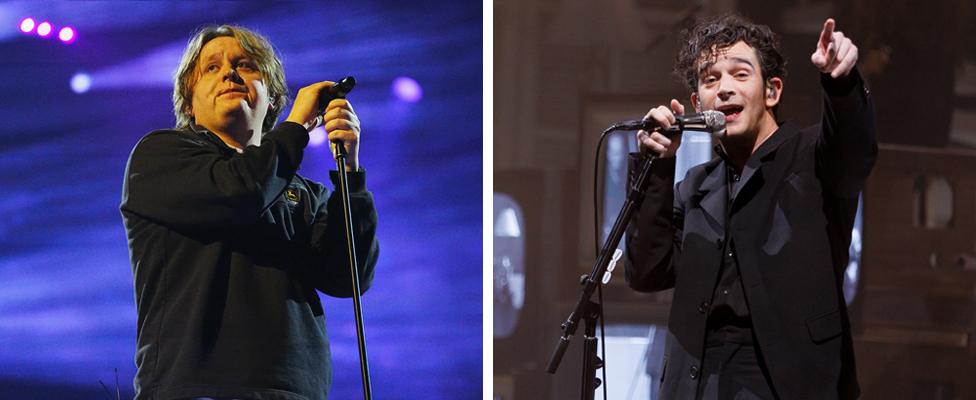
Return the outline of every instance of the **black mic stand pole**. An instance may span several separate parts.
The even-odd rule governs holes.
[[[361,293],[353,230],[347,174],[345,163],[347,154],[343,141],[333,141],[334,152],[339,180],[338,189],[341,200],[350,268],[353,292],[352,297],[353,301],[358,343],[364,399],[371,400],[371,388],[365,340],[361,301]]]
[[[357,333],[357,338],[361,369],[361,376],[365,400],[372,400],[371,387],[365,339],[361,300],[361,291],[358,265],[354,243],[355,243],[351,212],[347,172],[345,166],[348,155],[342,140],[331,141],[333,148],[333,154],[336,162],[339,184],[336,189],[341,200],[346,237],[348,261],[350,267],[352,286],[352,295]],[[324,112],[331,100],[338,98],[343,98],[354,88],[356,81],[351,75],[338,81],[325,92],[321,94],[319,99],[320,117],[324,116]]]
[[[596,376],[596,370],[602,367],[604,361],[597,358],[597,339],[595,333],[596,320],[601,317],[599,305],[591,301],[592,294],[601,283],[602,278],[633,214],[642,204],[649,181],[651,165],[657,156],[652,154],[645,159],[633,186],[629,188],[627,197],[599,254],[590,274],[581,276],[582,293],[576,306],[565,322],[561,324],[562,334],[550,359],[547,369],[548,373],[555,374],[571,339],[577,328],[580,319],[584,319],[584,360],[582,368],[581,400],[593,400],[596,388],[602,383]],[[604,134],[619,128],[610,127]]]

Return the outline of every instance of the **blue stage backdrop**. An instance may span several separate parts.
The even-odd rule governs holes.
[[[152,129],[172,127],[171,77],[187,39],[201,25],[216,23],[240,24],[267,35],[282,56],[290,92],[310,83],[354,74],[359,83],[350,98],[363,124],[361,159],[377,202],[381,251],[374,284],[363,300],[375,398],[386,399],[460,399],[481,397],[482,344],[481,264],[482,2],[444,1],[406,2],[71,2],[24,1],[0,4],[0,178],[0,398],[65,399],[115,399],[116,373],[123,399],[132,397],[136,324],[133,285],[126,241],[118,208],[124,167],[131,148]],[[333,399],[360,398],[359,366],[351,299],[324,298],[334,360]],[[308,146],[301,173],[324,183],[333,163],[326,146]],[[67,45],[57,37],[67,25],[76,31]],[[45,39],[36,34],[45,20],[52,30]]]

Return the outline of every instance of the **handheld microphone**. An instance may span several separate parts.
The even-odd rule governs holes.
[[[318,104],[318,109],[325,110],[329,103],[331,101],[338,98],[345,98],[348,93],[352,91],[356,83],[355,77],[348,76],[336,82],[337,83],[321,93]]]
[[[685,130],[699,130],[715,134],[721,132],[725,129],[725,117],[724,113],[714,110],[707,110],[701,113],[682,115],[675,115],[676,121],[673,125],[666,129],[662,129],[658,126],[656,121],[644,119],[645,120],[633,120],[618,122],[611,127],[611,130],[636,130],[657,131],[665,133],[678,133]]]
[[[318,108],[321,114],[327,107],[332,100],[340,98],[345,98],[348,93],[352,91],[356,83],[355,77],[348,76],[343,78],[330,87],[325,91],[321,92],[318,103]],[[336,145],[331,146],[333,152],[337,159],[344,159],[346,155],[346,148],[340,140],[331,141]],[[321,115],[317,118],[323,118]]]

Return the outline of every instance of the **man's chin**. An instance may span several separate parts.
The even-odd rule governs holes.
[[[749,134],[738,127],[728,127],[722,134],[718,135],[719,140],[721,140],[723,144],[732,146],[745,145],[749,145],[751,138]]]
[[[742,138],[744,134],[741,130],[736,127],[728,127],[722,132],[721,136],[722,138],[733,139],[737,139]]]
[[[229,122],[237,120],[243,120],[245,117],[244,109],[243,108],[239,101],[234,104],[224,104],[219,110],[218,115],[221,115],[225,120]]]

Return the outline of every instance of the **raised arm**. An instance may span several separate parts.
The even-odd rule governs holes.
[[[627,228],[626,243],[625,277],[630,287],[640,292],[651,292],[673,288],[675,283],[674,267],[680,255],[684,213],[680,200],[675,198],[674,181],[675,157],[658,158],[652,167],[649,185],[640,208],[635,213]],[[631,155],[629,169],[629,186],[635,179],[643,157],[636,155]]]
[[[255,222],[282,192],[299,167],[308,138],[306,129],[298,124],[285,122],[266,134],[260,147],[247,146],[241,154],[227,155],[215,150],[203,133],[176,131],[157,131],[146,136],[134,148],[127,167],[121,209],[174,228],[205,228],[243,226]]]
[[[825,188],[836,196],[846,198],[855,197],[863,187],[877,156],[877,145],[875,135],[875,117],[871,96],[856,68],[858,49],[842,32],[834,30],[835,24],[834,19],[827,19],[810,60],[821,72],[821,80],[824,96],[820,137],[817,146],[819,173]]]

